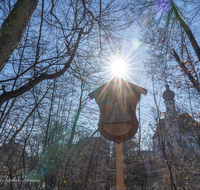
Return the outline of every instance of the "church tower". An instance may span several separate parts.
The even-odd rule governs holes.
[[[163,99],[165,100],[164,104],[165,103],[166,110],[165,115],[165,117],[170,118],[168,117],[173,117],[177,115],[177,112],[175,110],[175,103],[174,96],[175,98],[175,93],[169,89],[169,85],[168,84],[164,87],[166,87],[166,89],[163,94]]]
[[[160,147],[160,143],[163,142],[165,146],[165,152],[166,150],[168,155],[169,154],[173,153],[173,149],[176,147],[178,147],[178,143],[177,138],[179,138],[179,126],[177,120],[178,122],[178,114],[175,109],[175,102],[174,97],[175,99],[175,93],[171,90],[170,89],[168,84],[164,87],[166,87],[166,89],[163,93],[163,96],[162,96],[164,100],[166,110],[165,113],[165,118],[160,119],[159,122],[158,127],[157,125],[156,131],[153,137],[154,150],[157,152],[158,152],[158,157],[159,155],[164,158],[162,148]]]

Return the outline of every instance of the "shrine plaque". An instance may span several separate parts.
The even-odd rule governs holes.
[[[138,127],[138,121],[135,114],[136,106],[140,98],[141,93],[146,95],[147,91],[144,89],[138,86],[128,82],[122,79],[115,78],[110,81],[88,95],[91,99],[94,98],[98,105],[100,109],[100,117],[98,125],[98,128],[101,134],[107,139],[115,142],[119,144],[123,141],[127,140],[134,136],[137,131]]]
[[[129,124],[123,124],[121,125],[106,125],[105,124],[104,129],[108,134],[116,136],[120,136],[126,134],[131,130],[132,126]]]

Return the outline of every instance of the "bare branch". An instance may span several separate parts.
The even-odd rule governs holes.
[[[193,85],[193,86],[196,90],[200,92],[200,86],[197,80],[194,79],[194,78],[188,69],[185,65],[185,63],[181,61],[180,57],[179,56],[173,48],[173,55],[175,58],[177,62],[182,69],[183,71],[188,77],[190,81]]]
[[[53,79],[58,77],[64,74],[64,73],[70,66],[75,56],[75,54],[78,48],[78,46],[80,42],[81,36],[83,33],[83,28],[82,28],[79,33],[75,46],[72,53],[71,54],[70,58],[66,64],[65,64],[64,68],[57,72],[53,74],[48,74],[44,73],[37,77],[32,80],[31,80],[26,84],[21,87],[20,88],[13,91],[8,92],[4,92],[0,97],[0,108],[4,102],[12,98],[17,97],[28,91],[36,85],[42,81],[44,81],[46,79]]]
[[[179,13],[173,1],[171,1],[172,5],[172,9],[174,12],[176,16],[176,18],[179,22],[180,24],[184,29],[188,37],[195,52],[199,60],[200,60],[200,48],[192,32],[188,26],[182,18]]]

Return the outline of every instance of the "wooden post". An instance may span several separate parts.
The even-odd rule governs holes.
[[[117,185],[117,190],[123,190],[124,184],[123,169],[123,142],[122,142],[118,145],[116,142],[116,166],[117,180],[116,187]]]

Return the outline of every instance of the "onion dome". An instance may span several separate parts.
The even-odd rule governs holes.
[[[164,87],[166,87],[166,89],[163,94],[163,98],[165,101],[170,100],[174,100],[175,94],[174,92],[169,89],[169,85],[168,84]]]

